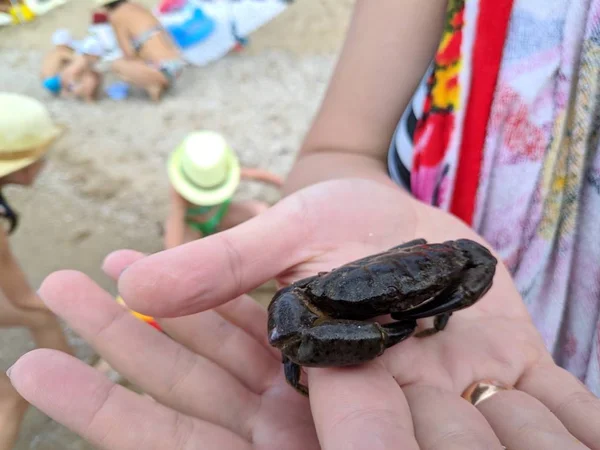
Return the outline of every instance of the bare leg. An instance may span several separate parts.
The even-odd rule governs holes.
[[[4,296],[0,295],[0,327],[24,327],[28,328],[37,347],[48,348],[59,350],[69,354],[74,354],[67,341],[59,322],[55,315],[49,311],[41,310],[27,310],[14,307]]]
[[[229,208],[218,227],[218,231],[223,231],[236,226],[254,217],[268,209],[269,205],[264,202],[253,200],[247,200],[249,201],[237,202],[232,203]]]
[[[73,93],[79,98],[83,98],[86,102],[90,103],[94,102],[97,98],[98,90],[101,82],[101,78],[98,74],[91,71],[88,71],[83,74],[78,82],[78,86],[74,89]]]
[[[158,101],[168,85],[168,80],[158,69],[151,67],[143,61],[139,59],[119,59],[112,64],[112,70],[121,78],[125,81],[130,83],[138,87],[145,89],[153,101]]]
[[[40,309],[19,309],[12,305],[4,296],[0,294],[0,327],[27,327],[32,335],[37,347],[42,347],[56,349],[69,354],[74,354],[69,345],[57,319],[51,312]],[[0,374],[0,450],[11,450],[17,438],[23,417],[28,407],[28,403],[16,392],[5,374]]]
[[[28,408],[28,403],[15,391],[6,375],[2,373],[0,376],[0,450],[12,450],[16,442],[23,418]]]

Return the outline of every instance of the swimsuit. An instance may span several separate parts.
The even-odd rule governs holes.
[[[134,49],[136,53],[139,53],[141,49],[145,44],[148,41],[154,36],[164,31],[163,27],[160,25],[156,25],[143,32],[136,38],[132,38],[131,42]]]
[[[165,60],[157,64],[149,63],[149,65],[156,68],[164,75],[168,82],[169,86],[171,86],[181,73],[186,64],[186,62],[179,58],[173,58],[175,59]],[[131,40],[134,49],[136,53],[140,52],[142,47],[154,36],[166,30],[160,24],[152,27]]]
[[[18,216],[12,208],[8,204],[1,192],[0,193],[0,218],[8,222],[8,234],[12,234],[16,230],[18,223]]]
[[[158,69],[167,79],[169,85],[172,85],[182,72],[184,67],[186,66],[186,62],[181,59],[173,59],[169,60],[161,61],[158,65]]]
[[[205,222],[198,222],[191,219],[194,216],[208,213],[215,207],[211,206],[200,206],[188,208],[186,212],[186,223],[191,228],[202,233],[203,236],[208,236],[217,232],[217,229],[221,221],[226,214],[232,200],[227,200],[219,205],[216,213]]]

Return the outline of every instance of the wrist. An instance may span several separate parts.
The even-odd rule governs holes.
[[[350,178],[358,178],[372,180],[390,186],[396,186],[388,174],[386,162],[374,156],[351,152],[346,152],[331,150],[307,151],[300,154],[285,181],[282,190],[284,197],[305,187],[328,180]]]

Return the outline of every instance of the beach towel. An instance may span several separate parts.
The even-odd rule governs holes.
[[[493,246],[509,269],[535,323],[556,362],[581,379],[595,394],[600,396],[600,276],[600,158],[598,136],[600,122],[600,0],[510,0],[499,2],[468,0],[449,0],[447,25],[430,74],[424,84],[426,91],[412,137],[413,151],[410,172],[410,190],[418,199],[452,213],[470,225]]]

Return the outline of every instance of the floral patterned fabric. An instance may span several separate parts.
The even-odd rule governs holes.
[[[497,2],[482,0],[450,0],[447,26],[427,85],[428,93],[415,133],[410,188],[416,198],[451,212],[469,224],[490,242],[509,268],[533,318],[556,362],[580,378],[595,394],[600,396],[600,223],[600,158],[598,135],[600,127],[600,0],[520,0]]]
[[[596,395],[600,395],[600,157],[598,141],[600,116],[600,0],[557,1],[546,2],[516,0],[487,130],[473,225],[498,251],[509,268],[535,322],[557,363],[579,377]]]

